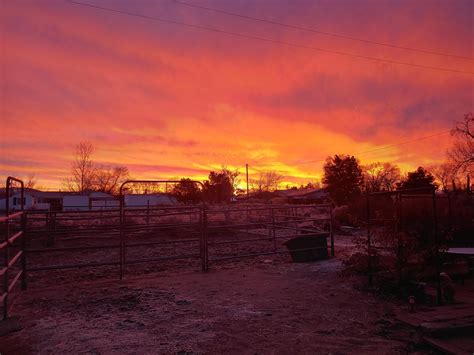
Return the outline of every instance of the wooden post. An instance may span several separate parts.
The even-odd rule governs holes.
[[[295,234],[297,237],[298,233],[298,228],[299,226],[298,221],[297,217],[298,219],[297,207],[292,207],[292,211],[293,219],[295,223]]]
[[[401,194],[397,193],[396,196],[396,223],[397,245],[397,262],[398,276],[399,292],[401,292],[401,288],[403,279],[402,271],[403,272],[402,258],[403,248],[403,241],[401,231],[400,221],[401,215],[401,204],[402,198]]]
[[[368,283],[370,287],[371,287],[373,283],[372,270],[371,249],[371,231],[370,210],[369,201],[370,199],[368,189],[366,193],[367,198],[366,202],[367,206],[366,205],[367,213],[367,244],[368,266]]]
[[[203,261],[204,259],[203,267],[203,271],[207,271],[209,268],[208,247],[208,231],[207,226],[208,220],[206,206],[204,206],[203,211],[203,228],[202,232],[204,251],[204,255]]]
[[[120,280],[124,279],[123,278],[124,272],[124,253],[125,255],[124,246],[124,232],[125,234],[124,227],[125,222],[124,217],[124,197],[125,196],[121,195],[120,200],[120,207],[119,211],[120,215],[120,253],[119,258],[120,262],[119,275]]]
[[[436,198],[436,194],[434,186],[432,192],[433,214],[433,230],[435,246],[436,267],[437,295],[437,304],[440,305],[442,304],[441,280],[440,276],[441,268],[441,264],[439,252],[439,239],[437,227],[437,221]]]
[[[21,289],[26,291],[27,287],[27,256],[26,252],[27,244],[27,233],[26,229],[27,221],[27,217],[25,213],[22,216],[21,225],[21,229],[23,232],[21,243],[21,248],[22,252],[21,263],[22,270],[21,281]]]
[[[330,230],[330,234],[331,252],[331,256],[334,257],[335,255],[334,239],[333,228],[333,216],[332,205],[329,206],[330,218],[330,222],[329,226]]]
[[[149,221],[150,209],[150,202],[148,198],[147,200],[147,205],[146,218],[146,222],[147,226],[149,225]]]
[[[9,209],[10,187],[10,182],[7,178],[6,195],[6,201],[5,214],[6,218],[5,223],[5,238],[4,242],[6,243],[4,247],[4,257],[3,292],[4,296],[3,303],[3,318],[4,320],[8,318],[8,298],[9,294],[8,290],[9,274],[9,250],[10,244],[9,246],[8,240],[10,232],[9,219]]]
[[[249,198],[249,181],[248,168],[248,164],[246,164],[246,183],[247,197],[247,201]]]
[[[272,219],[272,231],[273,241],[274,251],[276,251],[276,236],[275,221],[275,217],[274,208],[271,209]]]

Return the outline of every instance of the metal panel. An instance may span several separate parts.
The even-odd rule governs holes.
[[[26,289],[26,274],[25,270],[26,262],[25,247],[24,220],[24,182],[13,177],[8,177],[6,180],[6,193],[5,216],[0,218],[0,223],[5,223],[5,233],[4,240],[0,245],[0,252],[4,252],[4,266],[1,270],[0,276],[3,276],[3,287],[1,301],[3,305],[3,319],[8,318],[9,312],[9,298],[18,280],[22,277],[22,289]],[[12,188],[14,183],[20,184],[21,190],[21,211],[10,214],[10,197]],[[21,230],[10,236],[10,222],[21,217],[20,226]],[[21,249],[12,258],[10,257],[11,247],[18,238],[22,238]],[[13,267],[20,258],[22,259],[21,270],[17,272],[10,282],[9,278]]]

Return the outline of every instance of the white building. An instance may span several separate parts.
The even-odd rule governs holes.
[[[50,191],[42,191],[26,188],[24,190],[24,210],[67,211],[78,211],[94,209],[114,209],[119,208],[119,201],[112,195],[100,192],[88,192],[83,194],[70,192]],[[13,211],[17,210],[21,210],[21,193],[18,189],[14,189],[9,199],[9,209]],[[0,210],[6,210],[6,202],[5,189],[0,191]]]
[[[71,194],[72,195],[67,195],[63,196],[62,203],[62,210],[65,211],[85,211],[89,210],[89,196],[87,195]]]
[[[12,210],[21,210],[22,201],[21,200],[21,193],[13,193],[9,199],[9,209]],[[31,209],[34,204],[35,204],[35,200],[33,196],[30,194],[25,192],[23,199],[24,207],[26,209]],[[5,210],[7,201],[6,196],[2,196],[4,197],[0,199],[0,210]]]
[[[120,207],[120,203],[118,198],[116,198],[109,194],[101,192],[93,192],[89,194],[90,202],[90,209],[93,210],[98,210],[117,209]]]
[[[124,196],[124,203],[126,207],[145,207],[150,206],[165,205],[176,204],[177,202],[176,198],[168,194],[129,194]]]
[[[111,195],[103,192],[88,191],[88,192],[81,194],[72,194],[70,193],[63,196],[63,211],[81,211],[94,210],[115,209],[119,208],[120,204],[118,199]]]
[[[120,205],[119,199],[107,193],[89,191],[82,193],[41,191],[33,189],[24,189],[24,210],[31,210],[62,211],[78,211],[97,210],[118,209]],[[177,204],[177,199],[169,194],[130,194],[124,196],[125,207],[141,207]],[[12,211],[21,209],[21,193],[16,188],[9,198],[9,207]],[[6,206],[6,197],[3,189],[0,193],[0,210],[5,210]]]

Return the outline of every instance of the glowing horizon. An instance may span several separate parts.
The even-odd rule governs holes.
[[[1,70],[1,108],[0,177],[35,175],[39,186],[57,190],[68,174],[75,147],[80,141],[90,141],[95,147],[94,160],[98,163],[128,166],[132,177],[142,179],[163,179],[174,177],[207,178],[208,172],[224,165],[245,174],[245,163],[249,164],[252,178],[262,170],[275,170],[284,176],[283,183],[301,184],[321,179],[323,160],[331,154],[353,154],[365,164],[377,161],[396,163],[404,171],[441,162],[453,140],[448,133],[387,149],[381,148],[447,131],[468,112],[473,112],[474,88],[472,75],[402,66],[277,45],[87,8],[64,1],[51,0],[46,2],[5,2],[0,5],[2,43]],[[473,57],[474,51],[472,16],[474,4],[469,1],[435,2],[362,2],[358,3],[304,2],[229,1],[192,0],[197,4],[363,38]],[[424,54],[333,38],[182,6],[171,1],[141,2],[88,0],[91,4],[262,37],[376,57],[474,72],[474,60]],[[374,151],[358,156],[358,152]]]

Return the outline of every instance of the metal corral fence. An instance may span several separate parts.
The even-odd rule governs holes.
[[[48,212],[31,211],[27,213],[28,272],[117,265],[120,279],[125,275],[125,266],[142,263],[187,259],[199,260],[202,271],[208,270],[210,264],[226,260],[284,253],[288,252],[284,244],[293,238],[300,236],[329,238],[327,246],[312,247],[305,249],[295,249],[294,252],[329,248],[331,255],[334,255],[334,238],[332,232],[332,217],[330,205],[245,205],[211,206],[195,205],[197,206],[162,206],[130,208],[104,211]],[[73,256],[74,252],[80,253],[87,251],[84,258]],[[52,257],[35,258],[36,255],[52,255]],[[155,256],[156,252],[161,252],[162,256]],[[65,257],[65,253],[70,253],[71,257]],[[65,259],[72,262],[64,263]]]
[[[433,187],[371,193],[367,194],[367,245],[369,284],[372,285],[374,276],[381,276],[390,272],[398,281],[398,289],[401,290],[402,283],[410,283],[421,280],[433,281],[436,288],[436,300],[439,305],[442,301],[442,294],[440,273],[444,271],[448,264],[443,264],[443,259],[450,247],[457,246],[471,246],[473,241],[472,234],[467,238],[466,233],[472,232],[472,224],[474,213],[472,202],[472,194],[467,192],[437,193]]]
[[[133,181],[123,182],[120,191],[120,208],[115,210],[51,212],[32,211],[27,213],[28,245],[28,272],[104,266],[117,266],[120,279],[124,276],[126,266],[137,264],[178,260],[197,260],[203,272],[208,270],[210,264],[227,260],[256,256],[287,253],[284,243],[295,237],[301,236],[323,238],[325,245],[306,248],[293,248],[292,252],[328,249],[326,238],[330,239],[331,255],[334,255],[334,240],[332,230],[332,208],[330,204],[320,205],[193,205],[125,207],[123,192],[128,184],[137,183],[141,184],[178,183],[179,181],[162,180],[158,181]],[[88,251],[83,257],[75,257],[74,253],[78,254]],[[53,257],[41,257],[41,255],[50,255]],[[71,257],[65,256],[64,253],[70,253]],[[196,180],[191,183],[202,184]],[[64,264],[64,259],[70,261]]]
[[[165,265],[169,267],[194,265],[205,271],[214,264],[236,259],[288,253],[287,245],[296,238],[313,238],[324,242],[306,247],[292,245],[290,252],[314,252],[334,255],[334,237],[332,231],[332,206],[328,204],[294,205],[263,205],[259,204],[143,206],[125,207],[122,194],[120,209],[84,211],[28,211],[8,214],[0,220],[6,224],[5,240],[0,246],[0,250],[4,251],[4,267],[0,271],[4,278],[2,298],[5,318],[7,314],[9,294],[20,277],[22,289],[26,289],[29,277],[33,281],[35,273],[41,274],[50,282],[51,270],[81,269],[98,270],[106,274],[116,273],[121,280],[126,273],[146,272],[150,265]],[[11,274],[14,264],[21,259],[21,266],[15,274]],[[60,273],[59,281],[69,279],[68,275]],[[17,232],[12,236],[13,220],[17,221],[15,228]],[[11,250],[17,250],[16,254],[10,259]],[[10,282],[9,275],[14,277]],[[17,180],[12,178],[8,182]]]
[[[0,245],[0,250],[3,263],[3,267],[0,270],[0,276],[3,276],[2,289],[0,296],[0,302],[2,303],[3,311],[2,319],[8,318],[9,308],[13,300],[16,282],[21,279],[21,288],[26,290],[26,272],[25,235],[23,230],[24,226],[24,186],[23,181],[9,176],[6,181],[6,193],[5,216],[0,218],[0,222],[3,223],[2,230],[4,234],[4,238]],[[14,183],[20,184],[21,196],[21,211],[10,214],[9,203],[9,197]]]

